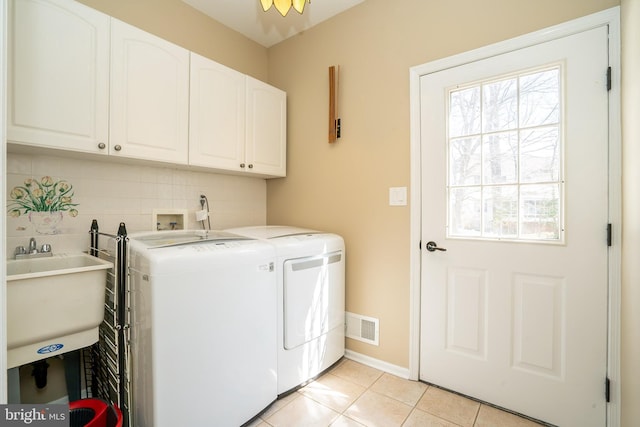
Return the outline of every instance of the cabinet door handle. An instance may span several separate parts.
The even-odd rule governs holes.
[[[240,166],[241,168],[245,168],[245,163],[241,163]]]
[[[106,148],[106,144],[102,142],[98,143],[98,148],[101,149],[101,150]]]
[[[115,151],[121,151],[122,148],[121,145],[115,145],[114,148]]]
[[[249,164],[248,167],[250,169],[254,168],[253,167],[253,164]]]

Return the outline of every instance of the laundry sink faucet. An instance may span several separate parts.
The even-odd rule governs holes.
[[[29,246],[28,253],[36,253],[38,252],[36,240],[34,237],[31,237],[30,241],[29,242]]]
[[[34,258],[47,257],[52,256],[52,249],[51,245],[46,243],[42,245],[41,250],[38,249],[36,239],[33,237],[29,239],[28,249],[23,246],[17,246],[14,253],[15,259],[30,258]]]

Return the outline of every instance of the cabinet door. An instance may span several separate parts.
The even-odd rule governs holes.
[[[101,143],[106,147],[108,135],[109,47],[109,16],[70,0],[12,0],[10,4],[8,47],[8,111],[7,141],[32,145],[106,154],[107,150],[98,148]]]
[[[118,20],[112,18],[111,35],[111,77],[110,154],[118,156],[183,164],[187,163],[188,149],[189,51]]]
[[[245,155],[245,75],[194,53],[191,54],[189,149],[189,161],[190,165],[241,171]]]
[[[247,124],[246,161],[249,171],[259,174],[277,177],[286,175],[286,93],[276,88],[251,77],[247,76]]]

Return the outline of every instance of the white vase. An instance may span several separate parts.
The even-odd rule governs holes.
[[[29,212],[28,216],[29,220],[34,227],[36,232],[40,234],[57,234],[60,232],[58,226],[61,222],[63,218],[63,212],[59,211],[54,211],[50,212]]]

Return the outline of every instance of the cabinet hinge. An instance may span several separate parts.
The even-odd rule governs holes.
[[[606,78],[607,84],[607,91],[610,91],[612,88],[612,69],[613,68],[609,67],[607,69],[607,74]]]
[[[420,239],[419,244],[419,248],[421,251],[422,247],[422,243]]]
[[[610,223],[608,224],[607,225],[607,246],[610,247],[612,246],[612,224]]]
[[[610,401],[610,380],[607,376],[607,378],[605,378],[605,399],[608,404]]]

